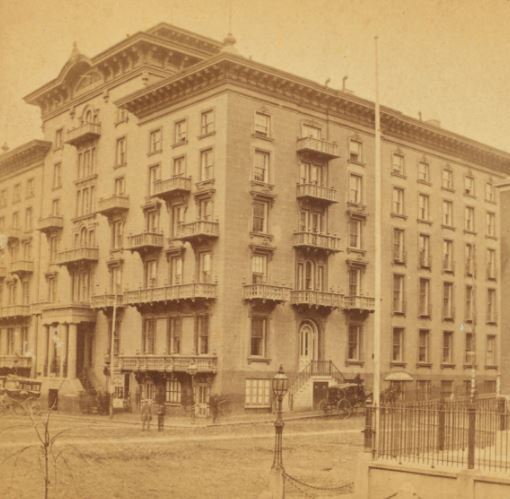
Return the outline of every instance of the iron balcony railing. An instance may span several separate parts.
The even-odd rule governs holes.
[[[121,371],[148,371],[171,372],[187,372],[189,365],[194,363],[198,373],[216,373],[217,369],[217,357],[214,355],[165,355],[140,354],[136,355],[123,355],[119,356],[120,366]]]
[[[40,219],[38,223],[38,230],[44,233],[49,233],[58,231],[63,229],[64,221],[62,216],[50,215],[50,216]]]
[[[336,252],[340,251],[340,238],[334,235],[333,235],[310,231],[298,231],[294,233],[294,247],[306,247],[324,250],[330,252]]]
[[[169,285],[157,287],[146,287],[130,290],[124,293],[124,303],[127,305],[135,305],[147,303],[192,300],[208,300],[216,298],[216,283],[190,283],[184,284]]]
[[[66,143],[76,146],[83,142],[99,138],[101,134],[101,125],[98,123],[94,123],[84,122],[81,126],[68,130],[66,138]]]
[[[177,229],[177,238],[183,240],[191,240],[197,238],[217,238],[219,235],[219,224],[217,221],[201,220],[196,221],[179,225]]]
[[[59,252],[56,258],[56,263],[60,265],[65,265],[77,263],[93,263],[98,261],[99,257],[99,249],[96,247],[83,247],[81,248],[76,248]]]
[[[339,308],[341,304],[341,294],[334,292],[330,292],[311,290],[292,290],[290,296],[291,304],[312,307]]]
[[[0,355],[0,368],[8,368],[12,369],[25,368],[30,368],[32,363],[32,357],[24,355]]]
[[[109,216],[129,210],[129,196],[125,195],[116,195],[111,196],[107,198],[101,198],[98,203],[98,208],[97,212],[105,216]]]
[[[336,190],[333,188],[320,185],[314,183],[306,182],[302,182],[297,184],[297,198],[307,198],[319,200],[324,201],[330,203],[336,203],[337,201]]]
[[[177,176],[173,176],[169,178],[161,180],[157,180],[154,185],[154,196],[163,198],[164,199],[174,194],[181,193],[190,193],[192,185],[191,181],[191,177]]]
[[[8,305],[0,308],[0,319],[4,318],[26,317],[30,315],[30,305]]]
[[[345,310],[359,310],[364,311],[373,312],[375,308],[375,299],[372,297],[363,296],[359,295],[344,295],[342,298],[342,308]]]
[[[339,156],[336,143],[327,141],[327,140],[310,137],[303,137],[297,139],[297,151],[315,155],[322,158],[327,159],[331,159],[338,158]]]
[[[34,269],[34,261],[30,259],[20,259],[12,262],[10,266],[10,271],[15,274],[28,274],[33,273]]]
[[[117,295],[113,294],[108,294],[96,295],[92,296],[90,304],[92,308],[98,309],[113,308],[114,306],[121,307],[123,306],[123,294],[117,294]]]
[[[249,284],[244,286],[243,294],[244,300],[251,301],[285,302],[290,300],[290,288],[284,286],[261,283],[256,284]]]
[[[128,236],[128,249],[132,250],[138,250],[146,248],[154,248],[156,249],[164,247],[164,238],[162,233],[158,232],[150,232],[148,231]]]

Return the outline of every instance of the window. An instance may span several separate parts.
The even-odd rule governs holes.
[[[326,286],[325,277],[325,265],[321,263],[316,263],[308,260],[304,262],[298,262],[297,267],[297,289],[304,290],[315,290],[324,291]]]
[[[197,344],[198,349],[197,350],[198,354],[209,354],[209,315],[198,315],[196,318]]]
[[[397,328],[393,328],[392,341],[392,356],[391,358],[392,362],[404,362],[404,328],[395,327]]]
[[[0,231],[3,231],[5,228],[5,218],[6,217],[2,216],[0,218]]]
[[[115,162],[115,166],[122,166],[126,165],[127,161],[127,141],[126,137],[121,137],[117,139],[116,144]]]
[[[169,285],[177,285],[182,284],[183,280],[183,260],[182,256],[178,255],[179,256],[172,256],[169,260]]]
[[[150,211],[146,211],[145,215],[146,221],[146,230],[147,232],[158,233],[159,231],[159,210],[148,210]]]
[[[267,271],[267,255],[263,254],[254,254],[251,259],[252,267],[252,284],[264,283],[266,281]]]
[[[431,381],[429,380],[417,380],[416,383],[417,392],[418,396],[418,400],[429,400],[431,396]]]
[[[158,153],[162,151],[162,133],[161,129],[157,129],[149,132],[149,149],[148,153],[151,154]]]
[[[487,182],[485,185],[485,200],[489,202],[494,202],[495,198],[494,193],[494,187],[492,182]]]
[[[96,151],[95,146],[88,146],[81,149],[78,153],[78,160],[77,164],[78,168],[78,179],[87,177],[93,174],[95,170],[96,162]]]
[[[125,194],[125,178],[123,177],[116,177],[114,181],[114,194],[118,196],[121,196]]]
[[[263,201],[255,201],[253,204],[253,213],[252,228],[253,232],[262,233],[267,233],[268,229],[267,225],[268,211],[268,203]]]
[[[394,274],[393,279],[393,313],[402,314],[405,312],[404,283],[405,276],[398,274]]]
[[[449,380],[441,380],[441,384],[440,388],[441,392],[441,397],[446,398],[450,398],[453,394],[453,381]]]
[[[430,181],[430,167],[429,163],[423,160],[418,163],[418,181],[429,183]]]
[[[15,353],[15,329],[13,328],[7,328],[7,355],[11,355]]]
[[[114,220],[111,225],[112,229],[112,250],[122,249],[123,245],[123,225],[124,225],[122,220]]]
[[[167,323],[167,353],[171,355],[181,353],[182,324],[182,317],[169,317]]]
[[[349,203],[355,204],[357,205],[362,203],[362,182],[363,180],[361,176],[353,174],[349,174],[349,197],[348,199]]]
[[[181,382],[177,379],[171,379],[166,381],[165,399],[166,403],[173,404],[180,404],[182,399],[182,395]]]
[[[20,228],[19,217],[19,211],[18,213],[17,211],[12,213],[12,228],[16,229],[19,228]]]
[[[13,190],[13,203],[19,202],[21,199],[21,184],[15,184]]]
[[[398,228],[393,228],[393,261],[396,263],[405,263],[405,230]]]
[[[404,189],[396,187],[394,187],[392,197],[392,214],[403,216],[404,214]]]
[[[155,354],[156,326],[156,319],[145,319],[143,323],[142,338],[142,354]]]
[[[153,288],[157,286],[157,260],[146,260],[144,263],[144,284],[145,288]]]
[[[471,196],[475,196],[475,184],[474,177],[470,175],[468,175],[464,177],[464,193],[467,195]]]
[[[128,113],[126,109],[122,108],[117,108],[116,119],[115,125],[128,121]]]
[[[0,208],[3,208],[7,206],[7,189],[2,189],[0,192]]]
[[[494,366],[497,364],[496,355],[496,335],[486,335],[486,353],[485,366]]]
[[[475,231],[475,215],[474,208],[472,207],[465,207],[465,227],[464,227],[466,231],[473,232]]]
[[[254,154],[253,176],[253,180],[260,182],[269,183],[269,176],[270,156],[269,152],[258,150],[256,150]]]
[[[355,249],[362,249],[362,224],[363,224],[362,220],[355,218],[350,218],[349,225],[349,247]]]
[[[269,137],[271,133],[271,118],[268,114],[260,112],[255,112],[255,118],[254,131],[257,136],[265,137]]]
[[[496,251],[493,249],[487,249],[486,251],[487,267],[487,278],[490,279],[496,279]]]
[[[447,227],[453,227],[453,205],[452,201],[444,200],[443,199],[442,208],[442,224]]]
[[[496,321],[496,308],[497,304],[496,299],[496,290],[494,289],[488,289],[487,292],[487,322],[490,323],[495,323]]]
[[[50,263],[51,263],[55,262],[57,253],[58,253],[58,236],[54,235],[52,235],[48,238],[49,254],[49,259]]]
[[[252,317],[251,322],[251,331],[250,352],[250,356],[263,357],[266,355],[266,346],[267,324],[268,320],[264,317]]]
[[[362,145],[361,141],[354,139],[350,139],[349,142],[349,159],[351,162],[360,163],[362,162]]]
[[[52,188],[55,189],[60,188],[62,185],[61,172],[61,163],[56,163],[53,165],[53,169]]]
[[[442,364],[453,364],[453,332],[449,331],[443,331],[442,352]]]
[[[187,121],[185,119],[175,122],[174,129],[174,144],[176,145],[184,143],[187,141]]]
[[[27,207],[25,211],[25,230],[27,231],[32,230],[33,222],[33,211],[31,207]]]
[[[76,190],[76,215],[77,217],[89,214],[94,211],[95,201],[95,187],[91,186]]]
[[[404,176],[405,174],[405,163],[404,156],[400,153],[393,153],[392,158],[392,173],[397,175]]]
[[[173,159],[172,172],[172,176],[175,177],[180,177],[185,175],[186,169],[186,165],[185,156],[180,156]]]
[[[55,131],[54,148],[54,150],[57,150],[62,148],[63,146],[63,128],[60,128]]]
[[[305,184],[309,184],[321,186],[325,186],[327,183],[327,166],[319,163],[301,162],[300,165],[300,183]]]
[[[206,283],[211,282],[212,255],[211,252],[200,252],[198,256],[198,282],[202,283]]]
[[[419,194],[418,197],[418,219],[421,221],[429,221],[430,216],[429,205],[429,196],[425,194]]]
[[[113,354],[118,357],[120,350],[120,336],[121,320],[115,320],[115,326],[113,326],[113,322],[110,317],[108,320],[108,341],[107,354],[109,355],[111,352],[110,345],[111,347],[112,334],[113,332]]]
[[[214,132],[214,114],[213,110],[209,110],[201,113],[201,125],[200,132],[201,136],[205,136]]]
[[[156,183],[160,178],[160,166],[158,165],[154,165],[150,167],[149,166],[148,185],[148,194],[151,196],[155,194],[155,189]]]
[[[419,278],[419,308],[418,313],[420,316],[424,316],[428,317],[431,313],[430,300],[430,279]]]
[[[212,179],[214,175],[213,174],[214,165],[213,154],[213,149],[207,149],[200,152],[200,181],[206,181]]]
[[[471,243],[467,243],[465,246],[465,276],[475,276],[475,246]]]
[[[418,363],[429,363],[429,346],[430,334],[429,330],[421,329],[419,330],[418,349]]]
[[[362,360],[362,326],[357,324],[350,324],[348,328],[348,345],[347,360],[350,361],[358,361],[358,362]]]
[[[203,198],[198,200],[198,214],[199,220],[204,221],[208,221],[212,219],[213,208],[213,204],[212,199],[208,198]]]
[[[110,293],[115,294],[119,294],[122,286],[122,268],[119,264],[119,266],[114,266],[110,269],[109,274],[109,278]]]
[[[453,320],[454,316],[454,304],[453,287],[453,283],[449,282],[443,282],[443,319],[448,320]]]
[[[418,242],[419,260],[419,268],[431,268],[430,247],[430,236],[427,234],[420,234]]]
[[[491,212],[487,212],[486,215],[486,235],[490,237],[495,237],[496,235],[496,227],[495,214]]]
[[[34,179],[32,178],[30,179],[28,179],[26,185],[26,198],[28,199],[34,197]]]
[[[474,289],[472,285],[465,285],[465,321],[473,321],[475,317],[475,298]]]
[[[449,272],[453,272],[454,268],[453,253],[453,241],[444,239],[442,247],[442,265],[443,271]]]
[[[449,167],[445,167],[442,171],[442,188],[445,189],[449,190],[453,190],[454,186],[453,185],[453,172]]]
[[[25,305],[29,305],[30,303],[30,284],[28,280],[25,280],[21,282],[22,300],[22,304]]]
[[[179,233],[180,226],[184,223],[184,219],[185,207],[182,205],[172,205],[170,209],[170,216],[171,220],[170,231],[170,237],[174,238],[178,237]]]
[[[245,386],[245,407],[270,407],[271,405],[270,393],[271,385],[271,380],[267,379],[246,379]]]
[[[89,271],[84,269],[80,269],[72,272],[71,276],[72,290],[72,298],[75,303],[79,303],[88,302],[90,297],[91,281],[91,275]]]
[[[474,337],[473,333],[469,332],[465,334],[464,353],[464,361],[465,365],[471,366],[474,362],[475,352],[475,348]]]
[[[360,268],[356,267],[350,267],[348,273],[348,295],[352,297],[353,296],[361,296],[361,290],[362,272]]]
[[[307,137],[319,140],[321,140],[322,133],[321,132],[321,128],[310,124],[302,124],[302,137]]]

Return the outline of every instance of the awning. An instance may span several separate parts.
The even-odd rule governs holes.
[[[386,374],[385,381],[413,381],[413,377],[408,373],[404,371],[397,371]]]

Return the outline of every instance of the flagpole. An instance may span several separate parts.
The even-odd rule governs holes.
[[[381,315],[382,281],[381,277],[382,267],[381,251],[382,241],[382,184],[381,151],[381,128],[380,119],[379,86],[378,47],[378,37],[374,36],[375,52],[375,166],[374,170],[375,178],[375,202],[374,217],[375,225],[374,230],[375,234],[374,263],[374,296],[375,300],[374,317],[373,358],[373,402],[375,406],[375,438],[373,442],[374,451],[377,451],[378,445],[380,422],[380,414],[379,410],[381,386],[381,361],[380,357],[381,343]]]

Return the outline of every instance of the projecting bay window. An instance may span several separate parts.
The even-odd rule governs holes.
[[[251,259],[252,269],[252,283],[257,284],[266,282],[267,278],[267,263],[268,257],[264,254],[254,254]]]
[[[428,222],[430,219],[430,199],[428,195],[424,194],[418,194],[418,220],[424,222]]]
[[[428,364],[430,356],[430,331],[425,329],[420,329],[418,336],[418,354],[417,359],[418,363],[423,364]]]
[[[253,180],[259,182],[265,183],[269,183],[270,167],[270,153],[266,151],[259,150],[255,150],[254,154],[253,163]]]
[[[359,175],[351,174],[349,176],[349,185],[348,202],[355,205],[359,205],[362,204],[362,197],[363,177]]]
[[[449,365],[453,364],[453,331],[443,331],[442,344],[442,364]]]
[[[427,234],[420,234],[418,239],[419,263],[419,267],[422,268],[430,269],[431,265],[430,250],[430,236]]]
[[[182,323],[182,317],[168,317],[167,322],[167,353],[170,355],[181,354]]]
[[[397,187],[393,187],[392,196],[392,214],[398,216],[405,216],[404,207],[404,189]]]
[[[175,121],[174,130],[174,145],[178,145],[181,144],[186,143],[187,139],[187,120],[183,119],[176,122]]]
[[[454,290],[453,283],[449,282],[443,282],[443,320],[454,320]]]
[[[405,263],[405,230],[398,228],[393,228],[393,263]]]
[[[348,329],[348,341],[347,358],[347,362],[362,362],[363,358],[362,354],[363,350],[363,332],[362,325],[358,324],[349,324]]]
[[[208,283],[212,281],[212,252],[199,252],[198,257],[198,282],[203,283]]]
[[[453,204],[452,202],[447,200],[443,200],[442,207],[442,222],[443,226],[451,228],[452,226],[453,228]]]
[[[207,181],[213,179],[214,175],[214,158],[213,151],[210,147],[210,149],[202,150],[200,153],[200,181]]]
[[[215,131],[214,114],[214,110],[208,110],[201,113],[200,132],[201,136],[205,136],[211,134]]]
[[[393,314],[405,314],[405,276],[400,274],[393,274]]]
[[[392,154],[392,173],[395,175],[400,176],[404,176],[405,174],[405,160],[404,155],[398,152]]]
[[[250,357],[254,357],[265,358],[267,351],[267,337],[268,321],[267,317],[254,316],[251,320],[250,353]]]
[[[126,137],[121,137],[116,140],[115,161],[115,166],[118,167],[123,166],[127,164],[127,141]]]
[[[485,367],[493,367],[497,365],[496,348],[496,335],[486,335],[486,348]]]
[[[444,239],[442,245],[442,267],[444,272],[454,272],[453,249],[453,241]]]
[[[490,248],[486,250],[486,263],[487,279],[494,280],[496,279],[496,250],[494,249],[490,249]]]
[[[265,113],[261,112],[256,112],[255,114],[254,129],[255,135],[261,137],[268,138],[271,134],[271,116]]]
[[[360,219],[351,217],[349,223],[349,248],[361,250],[362,248],[362,233],[363,221]]]
[[[496,323],[497,319],[496,309],[497,305],[496,298],[496,289],[487,289],[487,308],[486,323]]]
[[[474,232],[475,230],[475,211],[473,207],[465,207],[465,225],[464,227],[466,232]]]
[[[486,235],[489,237],[495,237],[496,235],[496,220],[495,213],[491,212],[487,212],[486,215]]]
[[[180,255],[170,257],[169,262],[169,285],[177,285],[182,284],[183,280],[183,257]]]
[[[144,319],[143,323],[142,336],[142,354],[148,355],[155,354],[156,334],[156,330],[157,320],[152,318],[148,319]]]
[[[419,296],[418,311],[418,315],[422,317],[430,317],[431,313],[430,294],[430,280],[421,278],[419,280]]]
[[[144,288],[153,288],[157,286],[157,270],[158,264],[157,260],[146,260],[144,263]]]
[[[398,327],[394,327],[392,333],[392,354],[391,359],[392,363],[396,363],[397,364],[405,362],[404,353],[404,336],[405,332],[404,328]]]
[[[264,201],[254,201],[253,206],[252,232],[259,233],[268,234],[268,219],[269,203]]]
[[[162,151],[162,129],[157,129],[149,132],[148,155],[158,153]]]
[[[195,339],[196,343],[196,350],[198,354],[209,354],[209,316],[204,314],[202,315],[197,315],[195,318],[195,331],[196,335]]]

